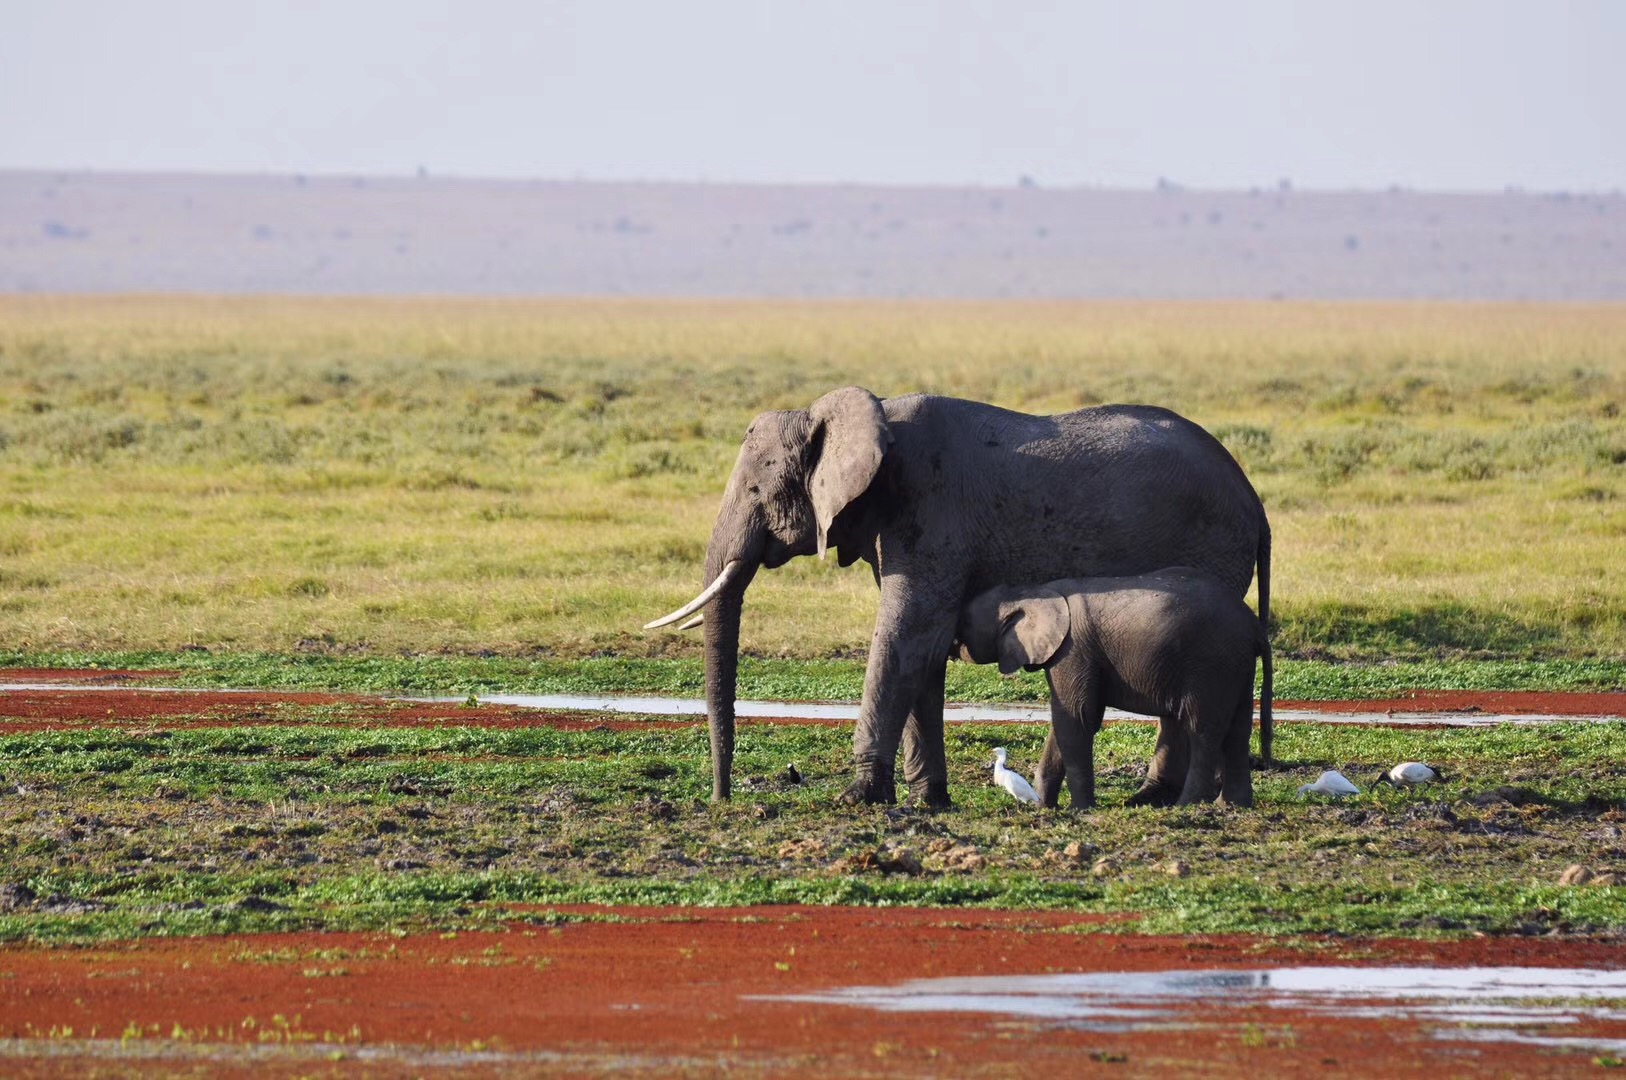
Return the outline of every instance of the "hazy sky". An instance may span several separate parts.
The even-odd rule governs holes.
[[[1614,189],[1626,186],[1626,1],[1588,0],[1137,0],[1126,2],[1006,0],[454,0],[0,0],[0,167],[405,174],[422,166],[436,174],[526,177],[1009,184],[1025,173],[1048,185],[1150,186],[1160,175],[1197,187],[1250,187],[1289,178],[1299,187]]]

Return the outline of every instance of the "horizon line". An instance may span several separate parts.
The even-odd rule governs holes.
[[[576,176],[523,176],[431,171],[425,167],[405,172],[373,172],[350,170],[245,170],[179,167],[154,169],[76,166],[0,165],[0,175],[114,178],[186,178],[236,180],[338,181],[441,182],[480,184],[748,188],[849,189],[1127,194],[1284,195],[1409,195],[1483,197],[1498,196],[1616,198],[1626,196],[1624,188],[1538,188],[1515,184],[1478,188],[1429,188],[1399,183],[1369,187],[1355,185],[1339,187],[1302,186],[1289,180],[1239,187],[1188,184],[1162,176],[1147,186],[1082,182],[1049,184],[1025,175],[1009,183],[943,181],[801,180]]]

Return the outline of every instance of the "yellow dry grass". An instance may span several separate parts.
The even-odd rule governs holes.
[[[114,297],[0,297],[0,634],[24,648],[328,648],[652,653],[692,648],[684,639],[635,629],[693,592],[709,523],[744,425],[757,410],[803,406],[830,387],[856,382],[884,395],[927,389],[1042,413],[1129,399],[1169,405],[1217,432],[1249,470],[1271,513],[1276,535],[1273,598],[1284,648],[1310,654],[1626,655],[1626,417],[1626,306],[1253,303],[838,303]],[[803,560],[759,578],[748,601],[744,642],[763,654],[823,655],[864,646],[873,614],[869,573]]]

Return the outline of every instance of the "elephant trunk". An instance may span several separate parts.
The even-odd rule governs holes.
[[[735,741],[735,706],[737,685],[739,630],[744,594],[759,567],[763,542],[753,529],[742,544],[739,534],[723,530],[721,518],[708,549],[704,579],[709,588],[723,576],[727,580],[707,604],[704,625],[705,687],[713,773],[713,801],[725,801],[731,798],[731,773]]]

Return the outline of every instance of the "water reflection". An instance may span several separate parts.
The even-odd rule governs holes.
[[[704,699],[662,696],[542,694],[480,694],[480,702],[537,709],[675,716],[707,714]],[[1608,717],[1517,716],[1484,714],[1438,713],[1395,714],[1387,713],[1337,713],[1275,709],[1274,715],[1277,721],[1364,725],[1477,727],[1511,723],[1585,722],[1613,720]],[[860,705],[850,702],[799,702],[740,700],[735,703],[738,718],[772,718],[856,721]],[[1049,707],[1045,704],[949,704],[944,707],[945,722],[1049,722]],[[1148,717],[1109,708],[1104,711],[1106,720],[1152,720]],[[405,699],[436,702],[461,701],[465,698],[440,697]]]
[[[1106,1032],[1179,1025],[1200,1007],[1210,1019],[1215,1008],[1275,1007],[1331,1012],[1348,1017],[1403,1018],[1454,1026],[1475,1025],[1477,1039],[1492,1038],[1485,1030],[1576,1024],[1582,1020],[1619,1024],[1626,1021],[1626,971],[1580,968],[1493,967],[1345,967],[1327,966],[1244,970],[1203,970],[963,977],[914,980],[894,986],[862,986],[760,999],[858,1007],[885,1012],[965,1012],[999,1014]],[[1606,1048],[1620,1040],[1602,1036],[1582,1042]],[[1507,1029],[1507,1037],[1528,1041],[1542,1036]]]

